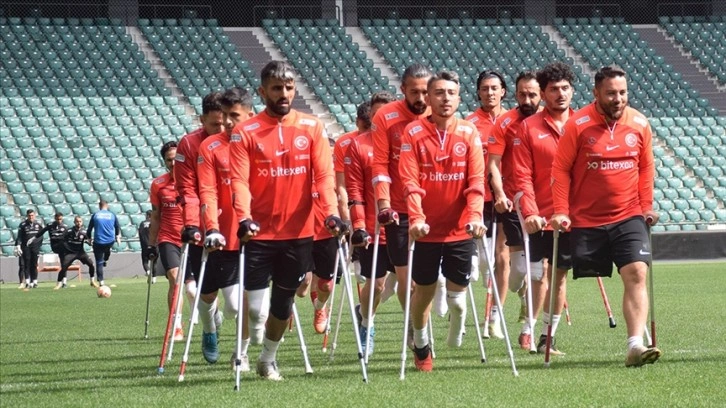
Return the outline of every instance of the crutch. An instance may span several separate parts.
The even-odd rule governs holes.
[[[487,277],[488,278],[483,282],[487,290],[486,295],[485,307],[483,321],[484,324],[482,336],[486,339],[490,338],[489,328],[489,324],[488,324],[491,312],[492,304],[492,297],[491,278]],[[490,256],[485,259],[492,265],[495,265],[495,255],[497,235],[497,225],[495,211],[493,208],[492,213],[492,226],[491,247]],[[494,271],[494,266],[492,268]]]
[[[551,260],[551,271],[552,271],[550,279],[550,294],[549,309],[552,313],[554,309],[555,289],[555,276],[557,272],[557,266],[559,238],[560,233],[559,229],[554,229],[553,234],[553,254]],[[547,326],[547,333],[545,347],[546,345],[545,354],[545,359],[544,366],[549,369],[550,363],[550,352],[552,341],[552,317]]]
[[[570,326],[572,325],[569,308],[567,301],[565,301],[564,306],[564,310],[566,317],[567,325]]]
[[[147,276],[147,293],[145,319],[145,324],[144,339],[149,339],[148,333],[149,323],[150,303],[150,299],[151,283],[154,269],[155,265],[155,258],[152,260],[151,258],[148,262],[148,270],[146,274]]]
[[[602,279],[599,275],[597,279],[601,296],[605,307],[609,322],[609,327],[614,329],[617,325],[612,312]]]
[[[476,334],[480,351],[481,357],[481,362],[484,363],[486,362],[486,358],[484,346],[482,338],[482,334],[480,330],[478,317],[476,309],[476,305],[472,286],[470,283],[467,288],[469,298],[471,306],[474,324],[476,330]]]
[[[494,300],[497,306],[501,322],[505,323],[503,310],[497,286],[493,267],[491,263],[487,263],[487,268],[492,280],[492,287]],[[508,333],[507,325],[502,323],[507,348],[510,359],[513,374],[516,378],[519,374],[516,367],[515,361],[510,339]],[[478,246],[480,251],[486,254],[486,258],[489,259],[490,255],[489,250],[483,238],[481,238],[476,240]],[[467,231],[472,228],[467,224]]]
[[[184,381],[185,372],[187,361],[188,363],[189,352],[192,336],[194,326],[193,321],[198,315],[198,306],[201,296],[203,281],[206,269],[208,255],[208,251],[204,249],[202,256],[200,269],[198,279],[198,289],[195,295],[189,327],[184,352],[182,359],[178,381],[180,382]]]
[[[306,345],[302,331],[302,325],[301,327],[298,311],[295,303],[292,304],[292,309],[294,320],[297,330],[300,347],[302,353],[305,366],[305,374],[310,374],[314,372],[310,364]]]
[[[161,353],[159,366],[157,370],[158,374],[163,374],[165,361],[169,360],[171,357],[171,350],[169,350],[169,354],[167,358],[167,348],[171,348],[169,344],[171,331],[175,324],[178,302],[178,298],[182,292],[179,289],[180,284],[179,275],[184,276],[186,265],[186,259],[188,255],[188,243],[184,243],[180,262],[180,267],[177,273],[177,279],[175,279],[175,284],[172,297],[172,309],[169,314]],[[173,343],[173,336],[171,340]]]
[[[374,322],[373,307],[376,284],[376,274],[380,243],[380,226],[378,221],[376,219],[375,226],[375,230],[373,246],[372,264],[369,288],[368,305],[367,315],[368,319],[369,330],[374,327]],[[368,362],[370,352],[371,342],[367,340],[364,355],[366,365]],[[377,211],[377,204],[376,209]]]
[[[330,357],[331,361],[334,357],[335,351],[337,348],[337,341],[340,329],[341,322],[343,310],[344,308],[344,304],[347,298],[347,293],[345,290],[341,296],[341,301],[337,316],[335,333],[333,338],[333,342]],[[331,306],[331,313],[332,311],[332,304]]]
[[[435,359],[434,338],[433,331],[433,327],[431,313],[429,313],[428,320],[428,325],[429,343],[431,351],[431,355],[433,359]]]
[[[521,211],[520,201],[524,193],[520,191],[514,196],[514,204],[522,231],[525,259],[526,281],[527,286],[526,290],[528,319],[531,332],[531,337],[534,337],[535,329],[535,322],[533,314],[532,284],[530,259],[531,259],[529,243],[529,235],[526,231],[525,226],[525,221]],[[530,346],[529,350],[530,354],[536,354],[537,350],[534,341],[530,341]],[[553,309],[549,308],[551,316],[553,313]]]
[[[186,270],[186,257],[182,256],[180,260],[180,266],[177,271],[177,276],[175,280],[175,290],[179,291],[174,295],[176,299],[174,307],[175,314],[174,315],[174,325],[172,330],[181,325],[182,317],[182,309],[183,297],[185,282],[184,282]],[[169,346],[167,360],[171,360],[172,358],[175,341],[174,336],[171,336]]]
[[[352,286],[350,275],[346,264],[343,264],[343,282],[346,294],[349,300],[349,307],[351,316],[353,323],[356,320],[355,315],[354,299],[353,295]],[[363,381],[367,383],[368,381],[366,363],[360,339],[358,335],[358,328],[356,324],[353,324],[352,326],[357,348],[358,356],[361,366]],[[342,238],[337,238],[338,246],[338,256],[345,259],[341,242]],[[371,278],[375,279],[375,273],[373,273]]]
[[[347,262],[347,259],[342,260],[339,253],[336,253],[335,267],[333,273],[333,285],[330,296],[330,311],[327,315],[326,322],[322,345],[322,351],[323,353],[327,352],[328,339],[331,327],[331,323],[333,307],[335,303],[336,282],[335,281],[337,278],[340,262]]]
[[[649,297],[650,331],[651,341],[649,341],[651,347],[656,347],[656,324],[654,308],[654,293],[653,272],[652,237],[651,226],[655,220],[650,216],[646,217],[646,222],[648,233],[648,237],[650,258],[650,262],[648,268],[648,287]]]
[[[234,363],[235,375],[235,384],[234,391],[240,391],[240,380],[242,368],[242,336],[244,312],[244,283],[245,261],[245,247],[242,243],[240,250],[239,257],[239,275],[238,279],[239,283],[238,294],[237,333],[236,338],[236,351]]]
[[[407,352],[408,328],[410,321],[410,313],[412,277],[412,265],[415,246],[415,241],[411,240],[408,250],[408,271],[406,285],[404,315],[403,336],[401,359],[400,380],[405,380],[405,367]]]

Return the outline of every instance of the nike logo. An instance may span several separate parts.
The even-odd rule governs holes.
[[[551,135],[549,134],[539,134],[538,137],[539,139],[543,139]]]
[[[639,249],[639,254],[642,255],[650,255],[650,252],[645,251],[641,249],[640,251]]]
[[[275,152],[276,156],[280,156],[288,152],[290,150],[285,150],[279,151],[279,150]]]
[[[606,146],[606,151],[611,151],[620,147],[619,145],[614,145],[616,146]]]
[[[438,162],[448,159],[450,156],[446,155],[448,156],[438,157],[438,156],[434,159]]]

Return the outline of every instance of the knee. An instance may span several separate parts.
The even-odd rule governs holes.
[[[386,278],[385,276],[381,278],[377,278],[375,281],[375,287],[374,289],[376,293],[380,293],[384,290],[385,286]]]
[[[281,288],[276,285],[273,285],[271,293],[270,306],[270,314],[280,320],[286,320],[290,317],[292,313],[293,299],[295,294],[295,290],[289,289]]]
[[[333,285],[333,280],[331,279],[326,279],[320,278],[318,279],[317,280],[317,287],[318,291],[323,292],[329,293],[332,289]]]
[[[620,269],[620,274],[624,284],[626,288],[630,287],[634,287],[645,286],[647,273],[648,269],[647,265],[643,262],[635,262],[625,266]]]

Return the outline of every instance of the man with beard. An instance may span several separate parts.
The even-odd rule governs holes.
[[[555,346],[554,337],[565,301],[566,281],[567,272],[571,266],[569,233],[560,233],[555,294],[555,307],[553,315],[549,309],[549,285],[551,273],[553,234],[546,221],[553,215],[551,187],[551,167],[565,124],[573,111],[570,107],[573,91],[574,73],[568,65],[558,62],[546,66],[536,74],[545,108],[522,122],[517,137],[520,143],[513,143],[513,161],[515,170],[516,190],[524,193],[520,201],[521,212],[525,222],[524,228],[529,235],[532,305],[533,321],[525,321],[519,340],[520,348],[529,351],[537,317],[544,306],[542,334],[539,339],[536,350],[540,353],[545,353],[547,328],[551,321],[553,338],[550,347],[550,355],[563,355]],[[514,287],[518,284],[515,280],[523,281],[524,276],[510,276],[510,284]],[[543,270],[543,262],[544,258],[548,259],[550,267],[548,271]]]
[[[517,108],[509,111],[501,116],[488,142],[489,158],[488,169],[490,173],[490,180],[494,195],[494,208],[501,215],[502,225],[506,238],[506,244],[509,248],[510,264],[510,270],[502,269],[503,275],[496,278],[502,306],[505,303],[507,288],[520,293],[520,299],[524,292],[521,284],[515,287],[509,284],[509,272],[520,276],[524,274],[526,269],[521,228],[511,200],[516,193],[516,189],[514,177],[514,166],[512,162],[512,149],[515,137],[523,120],[538,111],[541,95],[535,74],[531,72],[521,72],[516,79],[515,88],[515,97],[518,104]],[[493,305],[489,323],[490,334],[500,339],[504,339],[501,324],[497,307]]]
[[[54,222],[47,225],[33,238],[29,239],[27,244],[31,245],[37,238],[42,237],[45,232],[49,232],[51,248],[53,252],[59,256],[59,261],[63,259],[64,245],[64,241],[65,235],[68,230],[68,226],[63,223],[63,214],[59,212],[54,215]],[[58,290],[65,286],[65,282],[61,279],[61,275],[59,273],[57,283],[53,290]]]
[[[338,215],[331,150],[323,124],[317,118],[291,109],[291,103],[295,95],[295,70],[285,61],[271,61],[262,69],[259,93],[265,101],[266,108],[263,112],[235,127],[230,138],[229,154],[232,200],[239,225],[237,235],[245,253],[244,278],[245,291],[267,288],[272,280],[269,315],[267,320],[262,352],[257,363],[257,373],[263,378],[274,381],[282,380],[276,361],[279,344],[293,310],[294,296],[311,263],[314,230],[313,183],[319,194],[322,206],[328,215],[324,221],[333,236],[345,233],[344,224]]]
[[[371,130],[373,138],[373,182],[378,214],[378,222],[385,227],[387,240],[386,247],[390,260],[394,267],[398,284],[397,294],[402,309],[405,304],[407,274],[408,230],[408,212],[399,173],[400,146],[403,130],[410,122],[427,117],[430,112],[426,104],[427,83],[432,74],[428,68],[419,64],[413,64],[404,71],[401,88],[405,99],[387,104],[378,111],[373,118]]]
[[[646,278],[651,257],[651,248],[646,224],[654,225],[658,220],[658,213],[653,210],[654,162],[652,150],[652,133],[647,117],[629,106],[626,73],[616,65],[601,68],[595,75],[594,102],[573,114],[565,126],[552,167],[552,190],[555,212],[550,222],[553,229],[564,230],[571,226],[573,277],[610,276],[615,262],[624,285],[623,312],[627,327],[628,345],[625,367],[635,367],[655,363],[662,353],[656,346],[644,347],[643,336],[649,305]]]

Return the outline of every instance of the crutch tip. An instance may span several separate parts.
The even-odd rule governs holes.
[[[481,361],[481,363],[486,363],[486,359],[482,358]]]
[[[178,382],[183,382],[184,380],[184,375],[180,375],[178,379]]]
[[[322,350],[323,353],[327,353],[327,347],[323,347]]]
[[[513,374],[514,377],[519,377],[519,375],[518,371],[514,371]]]
[[[548,362],[544,363],[544,368],[550,368],[550,364],[551,363]]]
[[[164,374],[165,369],[163,367],[159,367],[157,370],[157,373],[160,375]]]

